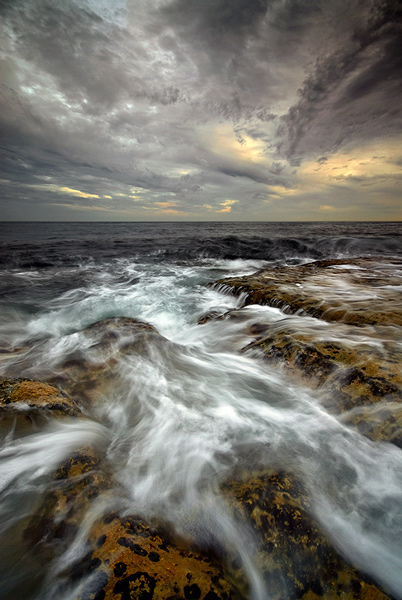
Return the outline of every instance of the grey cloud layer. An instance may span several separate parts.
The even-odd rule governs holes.
[[[89,194],[110,195],[114,189],[124,193],[132,186],[170,197],[181,205],[218,204],[226,198],[241,199],[248,192],[248,210],[265,199],[264,185],[291,187],[296,172],[291,168],[310,156],[320,156],[343,146],[394,133],[400,116],[401,79],[401,10],[397,1],[325,0],[135,0],[114,2],[106,0],[17,0],[0,4],[3,21],[1,33],[2,72],[0,130],[3,153],[3,179],[12,183],[7,186],[10,201],[22,194],[17,184],[28,186],[45,183],[84,191]],[[272,164],[246,163],[237,153],[217,154],[203,129],[220,125],[231,127],[240,149],[248,138],[262,143]],[[24,192],[39,202],[45,197],[42,190],[26,187]]]
[[[402,6],[397,0],[374,4],[370,11],[354,30],[344,46],[317,60],[313,73],[304,82],[299,92],[301,100],[292,107],[284,118],[285,126],[282,131],[286,134],[284,145],[289,156],[308,151],[325,152],[357,140],[367,140],[400,132],[402,128]]]

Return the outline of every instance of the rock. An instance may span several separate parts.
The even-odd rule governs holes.
[[[81,600],[91,597],[121,600],[136,598],[163,600],[188,600],[192,599],[209,600],[233,600],[239,598],[232,585],[222,573],[220,566],[211,559],[195,550],[173,544],[156,530],[151,528],[140,519],[133,517],[120,517],[112,513],[107,515],[93,526],[90,533],[90,550],[85,558],[72,567],[70,572],[77,578],[88,574],[92,569],[93,575],[84,582],[75,598]]]
[[[12,429],[15,435],[23,435],[31,431],[32,427],[37,428],[45,424],[50,418],[73,417],[81,416],[81,412],[76,402],[66,394],[46,383],[22,378],[12,379],[1,377],[0,382],[0,431],[4,435]]]
[[[72,396],[84,407],[90,407],[100,393],[106,393],[113,385],[118,376],[118,363],[121,358],[128,355],[146,355],[152,346],[170,343],[151,325],[134,319],[123,317],[116,317],[94,323],[79,333],[83,338],[82,349],[78,350],[63,358],[58,364],[54,364],[51,371],[44,373],[46,380],[59,387]]]
[[[30,519],[25,524],[20,543],[26,547],[24,560],[36,563],[36,579],[40,582],[45,576],[45,566],[53,559],[59,557],[71,547],[77,537],[84,535],[81,541],[86,549],[86,554],[60,574],[55,584],[56,596],[63,590],[73,593],[75,599],[100,598],[107,600],[131,598],[145,598],[185,600],[193,599],[210,600],[240,600],[233,584],[224,574],[219,561],[196,550],[183,540],[173,540],[166,530],[162,533],[135,516],[123,517],[109,512],[99,519],[97,502],[118,506],[122,492],[114,480],[103,457],[92,447],[84,446],[71,453],[58,468]],[[10,395],[17,402],[22,394],[21,382],[8,380],[4,384],[6,401]],[[42,390],[42,395],[38,395],[38,402],[43,409],[46,390],[52,400],[55,396],[56,389],[39,382],[30,382],[31,389]]]
[[[299,333],[285,324],[278,328],[273,327],[270,334],[260,337],[242,349],[245,353],[258,349],[262,351],[267,362],[279,365],[296,380],[315,388],[320,388],[318,398],[328,411],[334,414],[342,414],[342,421],[355,427],[362,433],[373,440],[391,441],[402,448],[402,373],[400,369],[402,354],[396,347],[385,353],[382,348],[376,351],[375,347],[349,347],[340,341],[323,341],[305,333]]]
[[[401,284],[400,279],[394,275],[394,271],[402,268],[402,261],[397,259],[361,258],[348,260],[342,259],[318,261],[299,266],[264,269],[252,275],[217,280],[213,287],[224,286],[227,290],[232,288],[234,295],[244,294],[243,305],[263,304],[280,308],[287,313],[294,313],[302,311],[306,314],[329,321],[341,321],[349,324],[402,325],[402,298],[398,288]]]
[[[101,495],[111,491],[113,485],[110,475],[105,469],[98,452],[89,446],[78,448],[62,463],[56,472],[52,481],[48,487],[40,507],[36,510],[34,515],[24,532],[24,537],[30,546],[34,545],[37,551],[41,553],[42,562],[50,559],[66,550],[73,541],[78,531],[82,521],[92,502]]]
[[[280,307],[286,313],[298,313],[297,317],[291,317],[269,324],[254,323],[244,332],[255,339],[243,348],[244,352],[261,351],[267,362],[283,369],[298,382],[320,390],[317,397],[330,413],[341,415],[343,422],[353,426],[372,440],[389,441],[402,448],[402,373],[400,368],[402,353],[399,343],[402,320],[402,295],[399,290],[400,280],[393,270],[402,264],[398,259],[350,259],[346,265],[344,260],[319,261],[296,267],[265,269],[247,277],[224,279],[216,283],[237,294],[245,294],[245,304],[257,303]],[[302,324],[303,315],[313,316],[338,324],[324,332],[312,323]],[[236,318],[237,311],[230,311],[225,318]]]
[[[345,561],[333,547],[320,527],[311,516],[311,507],[308,495],[300,482],[293,476],[283,472],[257,477],[251,480],[231,483],[226,486],[227,497],[237,515],[251,523],[259,540],[256,562],[261,570],[272,600],[317,600],[321,599],[332,600],[340,598],[344,600],[386,600],[390,598],[365,576]]]
[[[50,413],[53,416],[78,416],[81,412],[76,402],[71,398],[54,387],[45,383],[28,379],[20,378],[14,379],[0,378],[0,409],[2,412],[6,409],[17,411],[27,409],[31,411],[41,411]]]

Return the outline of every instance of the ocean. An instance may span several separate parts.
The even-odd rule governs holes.
[[[402,258],[402,229],[400,223],[1,223],[0,232],[0,375],[62,383],[72,359],[91,365],[100,362],[85,332],[94,323],[121,316],[151,324],[158,332],[127,353],[116,347],[106,376],[99,368],[99,380],[91,380],[91,401],[82,400],[80,407],[87,418],[78,422],[61,419],[22,436],[10,429],[2,429],[0,458],[0,597],[33,600],[74,598],[74,586],[63,592],[56,586],[61,574],[80,551],[79,538],[99,508],[99,497],[71,545],[45,567],[39,578],[18,534],[45,495],[56,467],[76,448],[92,443],[104,453],[119,489],[115,510],[139,516],[147,521],[164,521],[182,538],[192,538],[199,547],[227,547],[242,564],[254,600],[271,598],[254,556],[252,537],[228,508],[221,490],[224,482],[245,472],[281,470],[296,473],[312,497],[312,512],[340,553],[396,598],[402,599],[402,450],[391,443],[375,443],[342,424],[342,419],[327,412],[319,402],[320,390],[296,383],[285,371],[266,364],[261,358],[241,351],[250,341],[249,328],[257,323],[272,325],[290,319],[293,326],[307,331],[321,327],[323,339],[345,339],[351,331],[339,323],[326,324],[303,314],[289,314],[271,306],[244,305],[242,295],[234,295],[211,283],[223,278],[250,274],[265,267],[290,267],[327,259],[351,260],[358,257]],[[376,332],[376,345],[385,347],[391,334],[385,326]],[[213,318],[199,324],[204,315],[222,316],[236,309],[239,319]],[[86,386],[85,378],[74,383],[80,405],[80,385]],[[401,344],[402,338],[393,329],[392,342]],[[402,272],[394,274],[402,287]]]

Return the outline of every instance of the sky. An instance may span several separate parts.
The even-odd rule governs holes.
[[[402,220],[402,4],[397,0],[0,0],[0,148],[0,219],[6,221],[367,221]]]

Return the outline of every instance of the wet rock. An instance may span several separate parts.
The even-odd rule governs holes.
[[[308,495],[301,483],[290,474],[280,472],[275,474],[267,475],[243,482],[235,482],[226,486],[227,497],[239,518],[247,519],[251,524],[259,541],[257,551],[256,562],[261,570],[272,600],[316,600],[320,599],[333,600],[340,598],[347,600],[384,600],[391,598],[374,583],[343,559],[330,543],[321,528],[311,516],[311,507]]]
[[[122,600],[136,598],[189,600],[193,599],[208,600],[234,600],[239,598],[232,585],[222,573],[221,567],[211,559],[195,550],[173,544],[156,530],[151,528],[140,519],[133,517],[122,517],[112,514],[107,514],[92,527],[89,538],[91,549],[85,559],[72,567],[75,577],[80,577],[94,571],[93,575],[83,581],[76,599],[83,600],[88,597]]]
[[[13,428],[14,435],[23,435],[31,431],[32,427],[37,428],[43,426],[50,418],[71,417],[81,416],[81,412],[76,402],[70,397],[56,388],[44,382],[21,378],[12,379],[2,377],[0,381],[0,431],[4,435]]]
[[[56,388],[43,382],[20,378],[14,379],[0,378],[0,411],[7,409],[18,411],[19,410],[44,411],[49,412],[54,416],[78,416],[81,412],[76,402],[65,394]]]
[[[402,325],[402,298],[398,288],[401,284],[400,278],[395,275],[395,271],[402,268],[402,261],[397,259],[362,258],[347,260],[343,259],[318,261],[299,266],[274,268],[261,270],[252,275],[218,280],[213,286],[224,287],[227,291],[232,290],[235,295],[244,294],[243,304],[263,304],[280,308],[285,312],[292,313],[300,312],[329,321],[340,321],[350,324],[363,324]]]
[[[298,313],[298,317],[288,317],[270,325],[253,323],[245,333],[255,339],[243,348],[244,352],[262,352],[266,361],[282,369],[295,380],[319,390],[317,397],[330,413],[342,414],[342,421],[356,428],[372,440],[390,441],[402,448],[402,373],[400,368],[402,353],[399,343],[399,327],[402,323],[402,295],[400,291],[401,281],[396,270],[402,263],[395,259],[353,259],[348,261],[340,260],[319,261],[301,266],[262,270],[250,276],[221,280],[218,284],[234,290],[236,294],[247,294],[245,304],[259,303],[279,307],[286,313]],[[308,315],[318,317],[322,320],[336,323],[329,333],[310,323],[303,326],[300,319]],[[225,318],[234,319],[236,311],[231,311]]]
[[[24,532],[24,539],[30,546],[34,545],[41,554],[41,561],[48,560],[60,554],[71,544],[78,532],[81,523],[92,503],[102,494],[110,493],[113,486],[110,475],[104,467],[99,453],[89,446],[78,448],[60,465],[48,487],[41,505],[36,511]]]
[[[321,341],[284,325],[265,336],[259,338],[245,347],[242,351],[249,352],[258,349],[264,353],[264,359],[283,368],[293,378],[314,388],[320,388],[319,399],[329,412],[342,415],[343,422],[354,426],[362,433],[373,440],[391,441],[402,448],[402,373],[400,369],[402,354],[396,347],[385,353],[383,349],[347,347],[347,342]]]
[[[57,469],[29,520],[25,520],[20,543],[26,547],[26,557],[37,564],[37,574],[43,573],[48,562],[63,555],[79,537],[86,550],[85,554],[58,575],[53,588],[59,592],[69,590],[76,600],[91,598],[102,598],[106,600],[132,598],[178,599],[239,600],[231,582],[226,577],[219,562],[192,548],[186,541],[174,539],[167,531],[160,532],[135,516],[124,517],[108,512],[99,519],[99,506],[118,506],[122,498],[122,491],[116,483],[102,455],[89,445],[75,449]]]
[[[124,356],[137,355],[145,356],[154,345],[169,343],[152,325],[134,319],[123,317],[117,317],[96,322],[78,334],[83,338],[80,347],[85,348],[76,351],[67,356],[63,355],[63,360],[53,365],[52,370],[44,374],[47,381],[56,385],[74,397],[83,407],[88,407],[98,398],[99,394],[106,393],[113,385],[118,375],[118,363]]]

